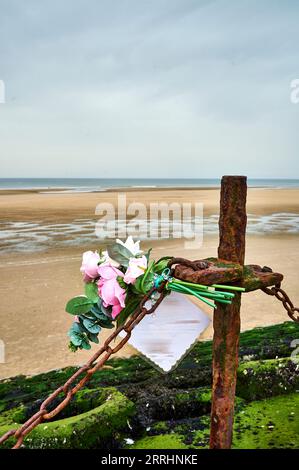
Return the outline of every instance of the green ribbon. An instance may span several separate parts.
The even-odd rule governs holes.
[[[232,301],[235,295],[233,292],[228,292],[226,291],[244,292],[245,288],[240,287],[236,286],[231,286],[215,284],[208,286],[192,283],[174,278],[170,276],[170,269],[166,268],[161,275],[156,276],[154,284],[157,289],[163,281],[167,281],[166,285],[166,289],[177,292],[194,296],[216,310],[217,306],[211,301],[216,301],[220,303],[227,304],[231,304]]]

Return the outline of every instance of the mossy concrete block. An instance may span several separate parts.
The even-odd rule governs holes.
[[[139,421],[144,428],[154,421],[169,420],[177,420],[185,417],[200,416],[210,412],[211,406],[211,391],[209,388],[181,389],[170,389],[158,385],[150,387],[136,387],[127,395],[136,405],[137,413]]]
[[[185,439],[183,445],[207,446],[209,426],[212,343],[208,341],[198,343],[177,368],[169,374],[161,374],[140,357],[133,357],[125,359],[118,358],[110,360],[104,368],[95,374],[85,388],[77,393],[71,402],[57,417],[59,421],[42,424],[26,438],[26,446],[35,447],[101,447],[105,445],[116,447],[122,445],[122,424],[126,436],[135,439],[144,435],[148,426],[154,434],[150,437],[174,432]],[[292,392],[298,389],[298,375],[297,364],[293,363],[289,357],[294,350],[290,343],[299,336],[299,326],[293,322],[286,322],[279,325],[254,329],[241,334],[237,394],[248,401]],[[28,377],[20,376],[10,379],[0,381],[0,435],[11,428],[17,428],[38,410],[42,401],[55,389],[66,381],[78,368],[72,367]],[[109,420],[109,430],[105,419],[101,418],[103,408],[114,417]],[[157,421],[166,428],[162,432],[155,429]],[[133,429],[129,430],[126,423],[126,416],[134,416],[129,422]],[[237,399],[236,414],[240,412],[242,401]],[[121,415],[112,413],[118,406]],[[53,406],[62,401],[59,396]],[[10,439],[6,446],[12,445],[14,441]],[[195,436],[197,432],[201,432],[196,441]]]
[[[239,362],[243,361],[263,359],[272,359],[290,356],[295,349],[290,345],[294,339],[299,338],[299,324],[292,321],[287,321],[280,324],[263,327],[259,327],[240,333]],[[210,368],[212,360],[212,341],[198,342],[195,346],[173,373],[173,375],[178,375],[188,370],[191,375],[193,371]]]
[[[74,416],[91,410],[99,406],[107,400],[115,392],[115,388],[109,387],[99,387],[95,389],[89,389],[89,388],[80,390],[75,394],[68,406],[59,413],[59,419]],[[41,400],[37,400],[28,404],[24,404],[16,408],[14,414],[14,419],[16,422],[23,423],[40,409]],[[64,395],[60,394],[52,403],[52,407],[57,406],[63,399]],[[1,414],[0,419],[1,421]]]
[[[86,387],[93,389],[104,386],[115,386],[126,393],[134,385],[151,383],[170,388],[191,388],[205,386],[209,386],[211,382],[212,341],[198,343],[181,363],[177,369],[167,375],[162,375],[142,358],[136,356],[124,359],[116,358],[108,361],[106,367],[96,372]],[[245,360],[270,359],[290,356],[293,351],[291,341],[299,337],[299,324],[292,322],[261,328],[256,328],[240,334],[240,348],[239,357],[241,362]],[[50,393],[65,382],[77,369],[75,366],[49,372],[30,377],[20,376],[0,381],[0,413],[20,404],[32,404],[37,400],[46,398]]]
[[[128,420],[135,414],[135,408],[134,404],[116,389],[110,389],[103,403],[99,406],[84,413],[55,421],[49,422],[45,422],[36,427],[24,441],[24,448],[101,448],[108,446],[124,432],[128,430]],[[8,416],[5,424],[3,417],[0,429],[1,434],[14,427],[13,423],[8,424]],[[11,446],[12,438],[5,442],[7,447]]]
[[[294,339],[299,338],[299,324],[292,321],[287,321],[281,324],[255,328],[240,334],[240,347],[239,356],[241,361],[246,360],[273,359],[291,356],[294,350],[292,343]],[[282,316],[286,314],[282,309]]]
[[[232,448],[239,449],[264,449],[287,448],[299,448],[299,394],[289,394],[291,395],[280,396],[265,400],[255,401],[249,404],[240,403],[235,415],[233,442]],[[182,420],[175,422],[161,422],[154,426],[149,432],[155,434],[142,437],[135,441],[133,445],[128,447],[136,449],[163,449],[174,448],[179,449],[183,448],[200,449],[209,447],[209,436],[210,416],[206,415],[196,419],[195,418]]]
[[[259,361],[253,361],[242,364],[239,366],[237,374],[237,388],[236,393],[238,396],[250,401],[283,394],[299,391],[299,364],[291,358],[283,358],[281,359],[275,359]]]

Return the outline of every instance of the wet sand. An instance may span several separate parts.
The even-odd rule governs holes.
[[[15,191],[11,194],[6,190],[1,190],[0,195],[0,220],[5,221],[30,221],[35,220],[56,221],[68,221],[77,218],[95,218],[95,211],[96,205],[102,202],[113,203],[116,207],[118,192],[113,191],[90,193],[61,193],[54,190],[49,192],[27,191],[23,190],[19,192]],[[154,202],[176,202],[180,203],[187,202],[193,203],[198,202],[203,203],[205,215],[219,213],[219,189],[159,189],[148,189],[124,191],[127,197],[127,203],[138,202],[147,205]],[[269,189],[249,188],[247,202],[247,212],[259,215],[284,212],[299,213],[299,189]]]
[[[0,365],[0,377],[6,377],[18,374],[32,374],[63,366],[80,364],[90,357],[90,351],[71,353],[67,348],[67,331],[72,322],[72,317],[64,312],[65,303],[70,297],[84,292],[80,273],[81,253],[90,246],[62,248],[58,245],[39,253],[5,253],[0,256],[1,295],[0,319],[0,337],[5,343],[5,363]],[[45,194],[35,193],[7,194],[3,192],[0,196],[0,207],[1,219],[13,221],[44,220],[61,221],[71,220],[75,217],[94,217],[94,208],[99,201],[116,201],[116,193],[74,194]],[[274,235],[248,235],[246,263],[266,265],[285,275],[284,287],[295,304],[299,304],[298,280],[299,238],[296,234],[290,235],[282,233]],[[288,316],[278,301],[260,292],[242,295],[242,329],[278,323],[288,320]],[[299,190],[250,189],[248,197],[248,212],[259,214],[267,214],[277,212],[286,212],[299,213]],[[147,203],[151,201],[204,202],[205,213],[218,213],[219,190],[209,190],[175,191],[162,191],[158,190],[130,191],[128,199]],[[157,258],[164,255],[182,255],[188,258],[202,258],[208,256],[215,256],[217,252],[218,237],[214,235],[204,236],[204,244],[200,249],[185,250],[183,241],[176,240],[148,243],[143,244],[144,248],[150,245],[154,246],[153,257]],[[212,338],[212,325],[202,334],[202,339]],[[129,345],[120,352],[122,356],[130,355],[134,351]],[[212,312],[207,306],[200,304],[201,308],[211,316]]]

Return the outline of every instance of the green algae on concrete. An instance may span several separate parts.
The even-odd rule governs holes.
[[[106,367],[96,373],[88,384],[86,388],[96,388],[100,386],[115,386],[125,391],[131,389],[133,384],[148,382],[157,383],[170,388],[192,388],[200,386],[209,386],[211,382],[212,341],[198,343],[181,363],[178,368],[169,374],[162,375],[151,366],[141,357],[134,356],[126,359],[116,358],[108,361]],[[279,325],[257,328],[241,333],[240,338],[240,351],[239,355],[240,361],[262,359],[271,359],[290,356],[293,351],[291,341],[299,337],[299,324],[292,322],[286,322]],[[5,410],[17,406],[21,403],[31,403],[38,399],[46,398],[48,394],[66,381],[78,368],[74,367],[67,368],[36,375],[31,377],[19,376],[0,381],[0,413]]]
[[[253,361],[241,364],[238,369],[237,376],[237,388],[236,393],[238,396],[250,401],[283,394],[294,392],[299,389],[299,381],[298,364],[290,358],[282,358],[280,359],[276,359],[257,361]]]
[[[127,446],[127,448],[136,449],[186,449],[189,447],[183,443],[183,437],[177,434],[173,433],[174,434],[168,434],[153,436],[148,436],[138,440],[136,443],[130,446]]]
[[[94,389],[83,389],[78,391],[72,399],[68,406],[61,411],[58,416],[58,419],[60,419],[78,415],[87,411],[89,411],[101,405],[112,396],[113,397],[116,389],[112,387],[99,387]],[[22,409],[17,412],[17,418],[15,415],[15,421],[23,423],[31,416],[39,410],[40,405],[40,401],[38,400],[31,404],[27,405],[23,405]],[[58,403],[62,400],[64,395],[62,394],[58,396],[54,403]]]
[[[22,403],[32,403],[36,400],[41,399],[45,399],[49,394],[68,380],[78,369],[78,367],[68,367],[61,369],[52,371],[32,376],[25,376],[21,375],[3,380],[0,380],[0,413],[5,410]],[[115,386],[128,383],[140,382],[149,378],[154,374],[158,375],[158,372],[154,369],[145,361],[140,357],[134,356],[128,359],[120,359],[116,358],[107,362],[105,367],[99,371],[95,373],[85,388],[95,388],[101,386]]]
[[[210,413],[199,417],[187,415],[180,419],[172,419],[165,421],[159,421],[155,422],[146,428],[143,436],[138,439],[134,445],[136,449],[140,445],[144,446],[149,445],[153,445],[159,438],[160,442],[163,442],[162,436],[167,436],[166,442],[162,448],[167,448],[168,442],[168,436],[175,436],[176,440],[180,442],[180,448],[193,447],[207,447],[209,440]],[[235,409],[237,413],[244,408],[246,402],[242,399],[236,398]],[[211,392],[205,396],[207,400],[210,399]],[[202,391],[201,397],[204,398],[204,392]],[[196,433],[200,431],[199,438]],[[210,400],[209,402],[209,409],[210,407]]]
[[[259,401],[255,401],[247,405],[242,412],[236,415],[235,420],[234,431],[233,448],[246,449],[299,448],[299,396],[297,393]]]
[[[291,346],[291,341],[299,337],[299,324],[291,321],[288,321],[280,324],[263,327],[258,327],[241,333],[240,337],[239,360],[271,359],[290,356],[294,350]],[[190,367],[191,368],[207,366],[212,362],[212,341],[198,342],[192,350],[176,370],[180,371]]]
[[[135,407],[133,403],[117,390],[110,389],[109,394],[101,405],[91,410],[81,414],[56,421],[48,422],[43,423],[36,427],[24,441],[24,447],[29,448],[101,448],[119,438],[123,432],[128,430],[128,420],[134,415]],[[15,427],[15,423],[8,425],[7,421],[0,429],[0,435],[8,430]],[[6,443],[7,447],[11,446],[13,440],[9,439]]]
[[[211,390],[205,387],[201,388],[175,389],[169,389],[158,384],[154,386],[146,386],[143,384],[138,387],[134,387],[132,391],[126,395],[135,403],[139,420],[145,427],[150,423],[157,420],[178,419],[188,416],[199,416],[210,412],[211,400]]]
[[[233,443],[232,448],[239,449],[299,448],[299,394],[291,394],[263,400],[255,401],[248,404],[241,404],[235,415]],[[175,443],[177,449],[184,448],[195,448],[197,449],[209,447],[209,434],[210,416],[206,415],[196,419],[187,419],[175,422],[161,422],[156,424],[150,432],[153,433],[157,432],[160,434],[154,435],[150,435],[137,440],[131,448],[138,449],[142,448],[153,449],[159,448],[162,449],[175,448],[168,446]]]
[[[122,432],[135,440],[137,436],[143,439],[175,434],[182,444],[199,448],[207,446],[209,437],[210,388],[211,378],[211,341],[198,343],[175,371],[164,375],[159,373],[140,357],[133,357],[125,359],[118,358],[110,360],[105,368],[97,372],[85,389],[78,392],[68,407],[51,422],[41,425],[26,438],[26,446],[35,447],[53,447],[66,446],[70,448],[95,446],[100,447],[109,442],[112,448],[123,445]],[[293,350],[290,343],[299,336],[299,326],[293,322],[286,322],[279,325],[254,329],[241,334],[237,394],[249,401],[292,392],[298,389],[298,375],[295,364],[289,358]],[[21,376],[0,381],[0,435],[12,427],[16,428],[38,410],[42,400],[48,396],[53,390],[64,383],[78,368],[71,367],[30,377]],[[107,424],[96,418],[110,393],[114,402],[115,393],[121,392],[122,403],[120,420],[124,427],[119,426],[117,413],[106,437]],[[128,428],[121,416],[134,416],[130,421],[133,430]],[[242,402],[237,399],[236,417],[241,412]],[[94,430],[103,427],[103,433]],[[81,429],[86,426],[86,436]],[[93,439],[93,434],[98,435],[98,440]],[[76,433],[70,436],[70,429]],[[118,391],[111,389],[112,384]],[[146,433],[147,428],[153,430]],[[82,433],[82,439],[77,435]]]
[[[245,405],[238,410],[235,415],[232,448],[239,449],[295,448],[299,447],[299,398],[298,394],[291,394],[268,399],[255,401]],[[209,444],[209,415],[199,419],[201,426],[205,428],[194,433],[193,441],[190,444],[190,448],[208,448]],[[175,432],[178,430],[174,428]]]

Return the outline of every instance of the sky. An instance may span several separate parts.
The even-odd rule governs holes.
[[[0,103],[0,177],[154,177],[192,178],[219,177],[223,174],[244,174],[250,177],[299,178],[298,138],[299,104],[291,103],[291,81],[299,78],[299,2],[295,0],[70,0],[0,0],[0,79],[5,85],[5,103]]]

